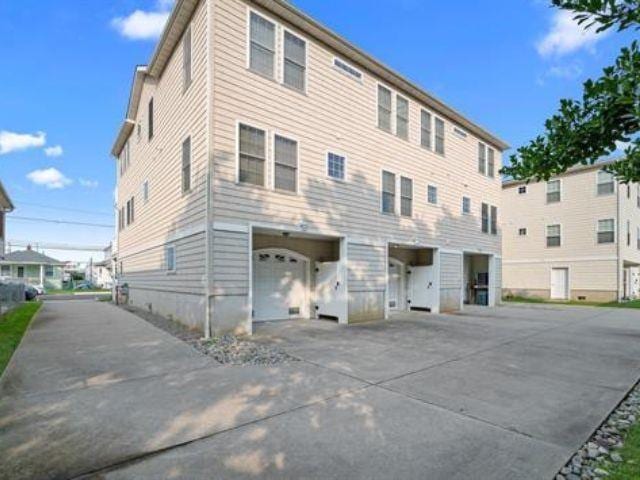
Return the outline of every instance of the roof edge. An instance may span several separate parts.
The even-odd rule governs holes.
[[[592,170],[597,170],[617,162],[624,159],[624,157],[618,157],[620,158],[609,159],[585,165],[580,164],[572,167],[560,174],[552,176],[551,179]],[[502,188],[504,188],[531,183],[539,183],[535,181],[519,180],[512,179],[503,181]]]

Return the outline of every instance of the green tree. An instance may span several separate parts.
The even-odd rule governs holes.
[[[545,122],[545,131],[510,157],[511,165],[503,168],[501,172],[520,180],[546,180],[550,177],[562,173],[576,164],[592,164],[599,159],[616,151],[620,142],[626,144],[625,157],[606,168],[624,182],[640,182],[640,78],[640,50],[637,41],[622,49],[614,64],[604,69],[600,79],[585,81],[581,100],[561,99],[559,111]],[[595,28],[599,32],[614,28],[619,31],[631,28],[636,30],[640,29],[640,0],[552,0],[553,6],[575,12],[575,19],[586,28]]]

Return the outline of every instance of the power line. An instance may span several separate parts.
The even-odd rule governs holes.
[[[6,243],[10,246],[24,247],[31,246],[36,249],[60,250],[65,251],[102,251],[109,246],[71,244],[63,243],[55,243],[34,241],[14,240],[10,240]]]
[[[96,227],[103,228],[109,228],[113,229],[114,225],[103,224],[84,222],[78,222],[62,220],[58,220],[48,219],[33,217],[26,217],[11,215],[7,216],[8,219],[28,221],[33,221],[49,223],[64,224],[75,225]]]
[[[59,207],[29,202],[16,201],[19,205],[32,206],[42,208],[73,212],[78,213],[83,213],[92,215],[96,215],[113,217],[115,213],[109,213],[103,212],[78,209],[63,207]]]

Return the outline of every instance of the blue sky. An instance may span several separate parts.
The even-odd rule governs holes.
[[[99,224],[113,224],[112,205],[115,171],[109,150],[125,111],[134,65],[147,63],[155,45],[155,39],[170,6],[170,0],[8,0],[0,2],[0,86],[0,178],[17,205],[16,216]],[[598,76],[602,67],[612,63],[622,45],[629,43],[634,32],[583,36],[568,16],[560,14],[544,0],[508,0],[445,2],[437,0],[397,0],[393,2],[365,0],[295,0],[298,7],[516,147],[541,132],[544,120],[556,110],[559,98],[579,96],[584,79]],[[114,232],[108,228],[8,219],[8,238],[21,241],[91,245],[107,245]],[[57,258],[83,260],[96,253],[47,250]]]

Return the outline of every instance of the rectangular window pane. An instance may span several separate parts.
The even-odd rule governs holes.
[[[495,153],[493,149],[488,147],[487,146],[488,156],[487,175],[493,178],[495,175]]]
[[[481,208],[481,228],[483,233],[488,233],[489,231],[489,205],[485,203],[482,203]]]
[[[491,206],[491,212],[490,210],[491,218],[491,234],[496,235],[497,235],[497,207],[493,206]]]
[[[285,32],[284,39],[284,83],[289,86],[304,91],[305,87],[306,55],[306,45],[305,41],[288,32]]]
[[[408,138],[409,110],[409,104],[407,100],[400,96],[396,96],[396,135],[404,139]]]
[[[362,73],[345,62],[338,58],[334,58],[334,66],[338,68],[342,71],[358,80],[362,80]]]
[[[345,158],[342,156],[333,153],[329,153],[327,159],[327,173],[330,177],[342,180],[344,180],[345,176]]]
[[[266,76],[273,78],[274,74],[275,56],[275,25],[271,22],[253,12],[252,11],[250,23],[250,68]]]
[[[185,33],[183,39],[183,89],[186,90],[191,83],[192,77],[192,49],[191,32],[191,28],[188,28]]]
[[[431,115],[429,112],[422,110],[421,113],[421,144],[424,148],[431,149],[432,140],[431,139]]]
[[[471,199],[467,197],[463,197],[462,202],[462,211],[464,214],[468,214],[471,213]]]
[[[413,195],[412,180],[402,176],[400,180],[401,184],[401,215],[406,216],[412,216],[412,201]]]
[[[430,185],[429,185],[427,189],[427,199],[428,203],[433,204],[437,204],[438,202],[438,191],[436,186]]]
[[[176,269],[175,256],[175,247],[167,247],[165,252],[166,256],[166,269],[169,271],[173,271]]]
[[[547,182],[547,203],[555,203],[561,201],[561,185],[560,180],[553,180]]]
[[[382,211],[385,213],[395,213],[395,174],[388,172],[383,172],[382,177]]]
[[[134,197],[132,197],[130,201],[131,209],[131,223],[135,222],[134,221]]]
[[[487,174],[486,173],[486,146],[482,143],[478,143],[478,171],[483,175]]]
[[[603,195],[610,194],[614,193],[615,188],[614,185],[614,176],[610,173],[602,170],[597,173],[597,191],[598,195]]]
[[[297,142],[277,135],[276,134],[274,144],[274,161],[275,165],[274,178],[274,187],[277,189],[295,192],[297,191]]]
[[[191,187],[191,138],[189,137],[182,143],[182,192],[184,193],[190,191]]]
[[[598,220],[598,243],[614,243],[615,239],[615,223],[613,219],[607,219],[603,220]]]
[[[391,131],[392,98],[391,91],[382,86],[378,86],[378,127],[386,131]]]
[[[264,186],[266,152],[265,131],[241,124],[239,130],[239,181],[241,182]]]
[[[547,247],[556,247],[561,246],[561,229],[560,225],[548,225],[547,228]]]
[[[435,149],[436,153],[443,154],[445,153],[445,134],[444,121],[438,118],[435,118]]]
[[[148,140],[151,140],[154,134],[154,105],[153,98],[151,98],[148,105]]]

